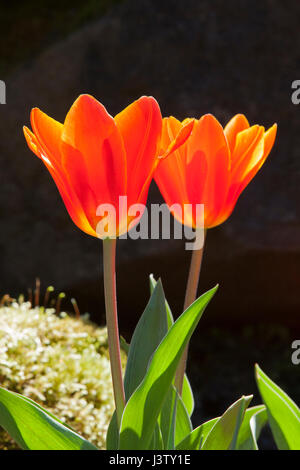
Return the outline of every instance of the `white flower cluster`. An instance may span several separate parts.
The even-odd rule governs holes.
[[[57,317],[54,309],[45,309],[41,307],[31,308],[31,304],[27,302],[19,303],[15,302],[8,306],[0,307],[0,374],[1,386],[29,397],[50,411],[99,448],[105,448],[105,437],[109,421],[114,408],[108,353],[106,329],[97,327],[88,321],[87,316],[76,319],[64,313]],[[0,449],[8,449],[17,448],[4,431],[0,430]]]

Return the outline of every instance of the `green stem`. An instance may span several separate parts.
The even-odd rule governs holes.
[[[193,250],[191,260],[189,273],[186,290],[185,296],[184,307],[184,311],[194,302],[197,296],[197,292],[202,261],[203,256],[204,242],[202,248],[198,250]],[[175,380],[175,385],[179,394],[182,395],[182,391],[185,371],[186,367],[188,352],[188,347],[189,347],[188,343],[185,349],[180,360],[176,373]]]
[[[120,427],[121,420],[123,411],[125,407],[125,397],[122,373],[118,323],[116,292],[116,273],[115,268],[116,246],[116,239],[105,239],[103,242],[103,259],[104,281],[106,315],[106,319],[108,336],[108,341],[112,379],[118,427]]]

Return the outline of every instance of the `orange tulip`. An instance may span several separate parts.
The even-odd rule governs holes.
[[[224,129],[214,116],[208,113],[195,122],[192,133],[185,143],[170,156],[161,162],[154,173],[154,178],[164,198],[175,218],[180,222],[197,229],[197,220],[195,214],[195,204],[204,204],[204,227],[209,228],[219,225],[230,216],[241,193],[256,174],[263,164],[271,150],[275,140],[277,127],[275,123],[266,133],[263,126],[256,125],[250,126],[245,116],[240,114],[233,117]],[[167,148],[173,138],[190,119],[181,122],[173,117],[163,118],[163,127],[161,144],[163,149]],[[187,218],[183,219],[184,204],[190,204],[192,209],[185,214]],[[178,205],[172,208],[173,204]]]
[[[127,207],[137,203],[145,204],[153,173],[159,161],[157,156],[162,127],[162,119],[159,105],[153,97],[142,97],[130,105],[115,117],[109,115],[103,105],[90,95],[79,95],[67,115],[63,125],[36,108],[31,111],[31,123],[33,132],[24,126],[24,133],[29,147],[43,162],[51,174],[58,188],[67,209],[74,223],[85,232],[97,238],[97,225],[102,217],[96,214],[100,204],[110,204],[116,209],[116,221],[115,232],[107,235],[118,236],[127,231],[131,221],[138,219],[119,209],[119,196],[127,196]],[[191,126],[185,126],[169,144],[164,156],[168,155],[184,142],[191,131]]]

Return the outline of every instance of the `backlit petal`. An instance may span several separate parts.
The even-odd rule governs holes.
[[[231,119],[225,127],[224,130],[225,136],[226,136],[230,151],[233,152],[235,146],[237,134],[242,131],[248,128],[249,128],[249,123],[245,116],[242,114],[237,114]]]
[[[113,119],[96,99],[88,95],[81,95],[72,106],[66,117],[62,134],[62,166],[82,205],[84,211],[92,227],[96,226],[99,219],[96,215],[97,207],[101,204],[112,204],[117,208],[119,200],[119,195],[125,195],[127,188],[126,156],[122,138]]]
[[[233,210],[240,195],[258,171],[264,162],[265,148],[264,142],[265,136],[264,127],[259,126],[258,132],[241,159],[239,163],[235,168],[232,174],[231,183],[226,205],[226,214],[224,215],[225,219],[229,217]],[[266,153],[268,154],[267,148]]]
[[[83,211],[81,204],[63,172],[60,165],[53,161],[51,163],[49,156],[46,155],[44,150],[41,146],[36,137],[25,125],[24,128],[24,134],[29,147],[43,162],[47,168],[55,182],[58,189],[69,214],[74,223],[82,230],[88,234],[93,236],[97,236],[94,230],[90,225]]]
[[[184,144],[164,159],[160,159],[156,170],[154,174],[154,178],[159,188],[161,193],[169,207],[175,204],[179,205],[181,207],[189,202],[186,186],[186,168],[185,164],[186,156],[186,144]],[[170,146],[183,127],[181,122],[174,117],[163,118],[163,124],[161,140],[161,154]],[[183,212],[182,209],[174,214],[178,221],[183,222],[181,216]]]
[[[172,140],[167,148],[159,158],[165,158],[184,144],[190,136],[194,126],[194,124],[196,121],[195,119],[191,119],[187,118],[183,122],[176,136],[176,134],[175,133],[175,138]]]
[[[226,199],[229,186],[230,176],[230,155],[228,145],[221,125],[214,116],[209,114],[202,117],[195,125],[191,136],[187,142],[187,188],[190,202],[194,204],[204,204],[205,223],[208,228],[222,209]]]
[[[57,121],[47,115],[37,108],[33,108],[31,112],[31,122],[33,131],[37,139],[44,150],[47,154],[50,160],[54,159],[59,162],[61,161],[60,146],[61,135],[63,127],[63,125]]]
[[[128,186],[128,204],[145,202],[145,195],[147,196],[145,188],[151,180],[156,163],[162,125],[162,119],[160,109],[156,100],[152,97],[147,97],[143,96],[131,104],[115,117],[115,122],[123,140],[126,153],[127,165],[127,172],[131,182]]]

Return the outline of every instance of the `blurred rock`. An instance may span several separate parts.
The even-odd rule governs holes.
[[[52,180],[40,161],[27,149],[22,132],[22,126],[29,123],[29,111],[35,105],[61,122],[72,103],[81,92],[94,94],[113,115],[142,94],[153,95],[159,101],[163,114],[173,114],[181,118],[211,112],[224,124],[237,112],[244,112],[251,122],[271,126],[275,120],[279,127],[277,142],[268,161],[241,198],[232,217],[220,227],[209,232],[201,282],[201,291],[220,281],[221,287],[206,316],[208,322],[247,322],[271,318],[297,325],[300,305],[299,286],[300,234],[299,204],[300,200],[299,108],[291,103],[291,82],[299,78],[298,63],[300,40],[298,32],[299,2],[290,2],[289,7],[274,0],[230,2],[204,0],[164,1],[131,0],[120,5],[103,18],[90,24],[21,66],[13,76],[6,77],[7,104],[0,106],[1,121],[0,138],[1,169],[0,176],[1,193],[0,216],[1,292],[15,295],[29,286],[39,275],[44,286],[54,283],[56,288],[76,296],[81,307],[99,314],[99,321],[103,321],[103,293],[100,281],[100,243],[76,229],[67,214]],[[119,242],[118,260],[119,264],[118,280],[121,326],[130,329],[140,315],[148,288],[147,274],[151,271],[161,276],[175,314],[180,313],[190,254],[184,251],[183,243],[176,241],[128,241]],[[161,200],[158,191],[153,184],[149,202]]]

